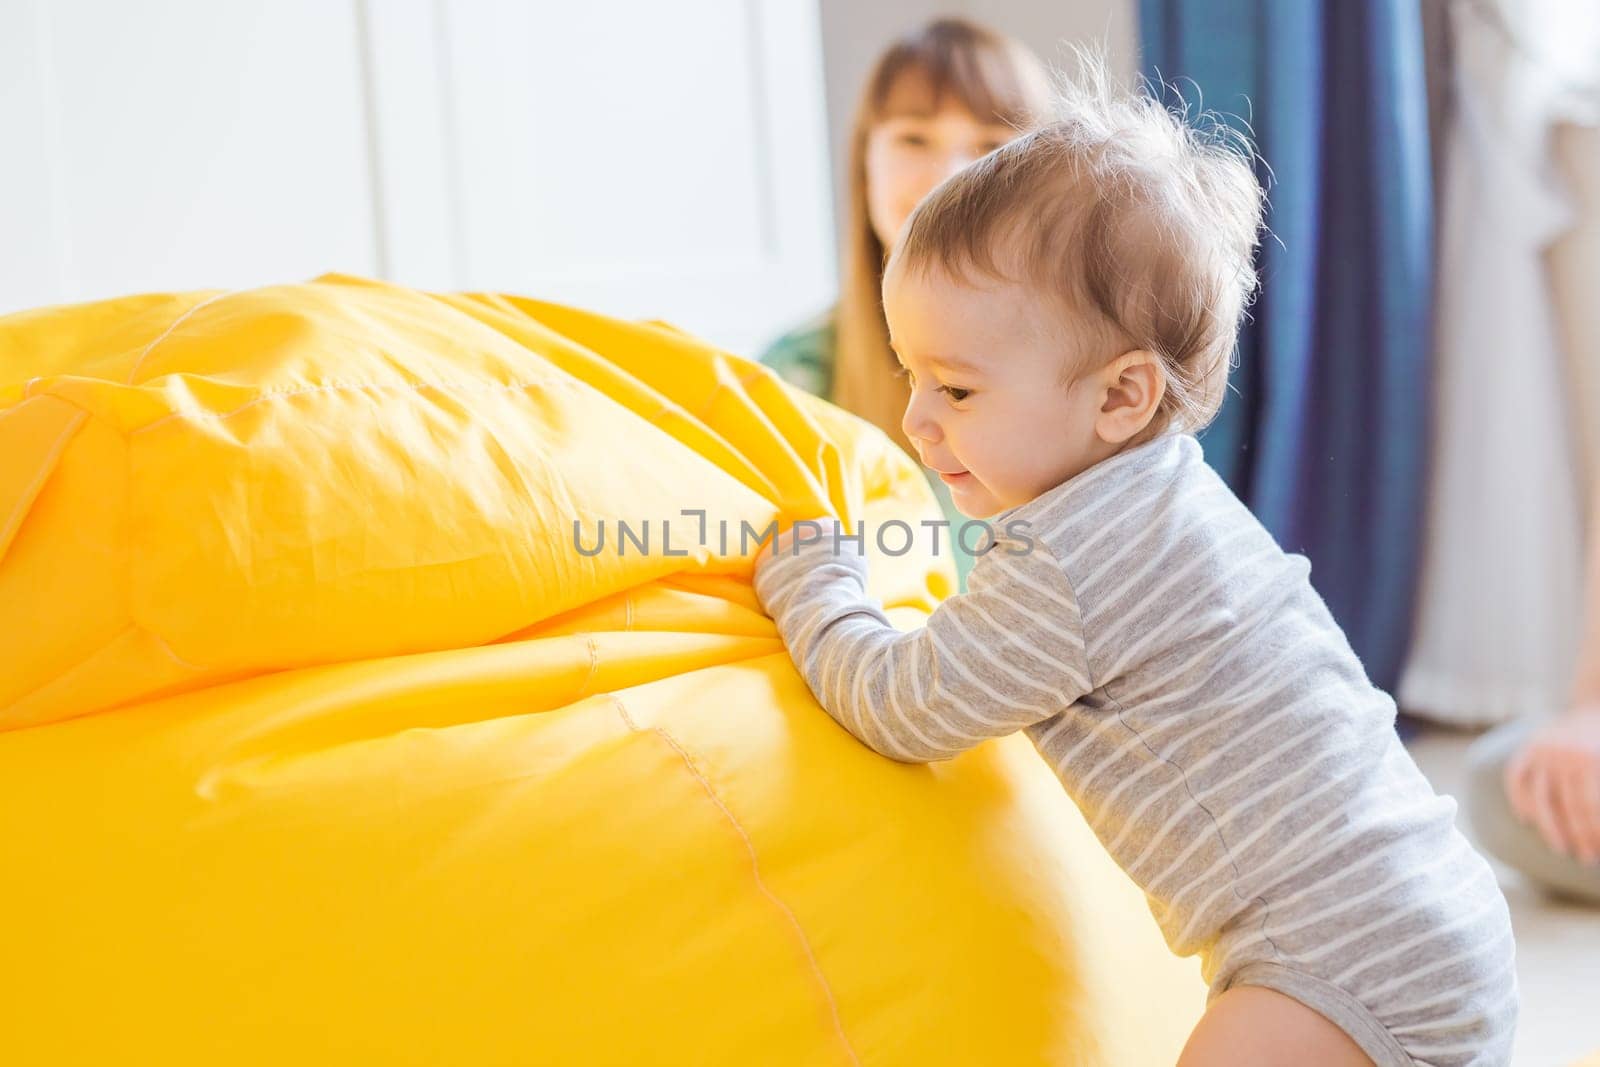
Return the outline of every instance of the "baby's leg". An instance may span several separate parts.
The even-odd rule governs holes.
[[[1177,1067],[1296,1067],[1313,1064],[1323,1067],[1373,1067],[1372,1061],[1349,1036],[1322,1015],[1285,994],[1259,986],[1241,985],[1229,988],[1212,1001],[1184,1047]]]

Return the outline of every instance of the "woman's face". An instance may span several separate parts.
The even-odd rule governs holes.
[[[1015,129],[1003,123],[982,122],[949,96],[937,101],[919,77],[902,76],[889,95],[884,118],[868,130],[865,155],[867,201],[870,224],[887,250],[917,203],[940,182],[967,164],[1017,136]]]

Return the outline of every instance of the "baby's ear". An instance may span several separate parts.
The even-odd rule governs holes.
[[[1156,353],[1141,349],[1125,353],[1107,365],[1103,378],[1105,393],[1096,423],[1096,432],[1107,443],[1119,445],[1135,437],[1152,421],[1164,396],[1166,385],[1166,373],[1160,358]]]

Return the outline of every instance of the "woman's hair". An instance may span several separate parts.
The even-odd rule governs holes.
[[[1213,116],[1201,115],[1197,126],[1182,110],[1169,110],[1148,93],[1122,90],[1111,84],[1099,55],[1079,49],[1083,75],[1057,87],[1056,120],[1000,148],[946,180],[915,208],[893,253],[897,270],[940,269],[959,281],[985,277],[1025,284],[1046,298],[1064,337],[1063,382],[1131,349],[1157,354],[1167,385],[1144,439],[1169,429],[1196,431],[1209,422],[1222,402],[1239,324],[1258,282],[1252,258],[1261,233],[1264,196],[1248,141]]]
[[[980,121],[1008,124],[1022,132],[1035,127],[1049,115],[1050,78],[1039,58],[1017,40],[966,20],[943,17],[896,41],[881,55],[870,72],[856,114],[848,155],[849,181],[846,229],[841,246],[841,291],[836,318],[836,348],[830,400],[877,425],[905,449],[912,450],[900,427],[906,400],[905,386],[896,375],[898,363],[889,347],[881,296],[881,281],[887,251],[873,230],[868,209],[866,155],[868,134],[875,125],[894,116],[886,110],[899,79],[918,76],[928,87],[936,106],[948,95]]]

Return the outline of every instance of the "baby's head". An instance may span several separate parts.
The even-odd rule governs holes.
[[[1061,89],[1059,119],[977,160],[941,184],[920,203],[899,234],[885,272],[882,295],[892,343],[913,385],[902,424],[925,465],[942,472],[962,513],[979,518],[1024,503],[1107,457],[1169,431],[1197,431],[1214,416],[1223,396],[1240,318],[1256,286],[1252,261],[1261,221],[1262,191],[1241,140],[1221,129],[1199,131],[1146,95],[1114,91],[1098,63],[1090,61],[1080,82]]]

